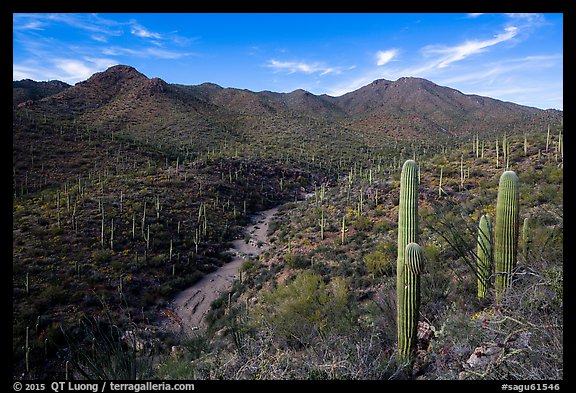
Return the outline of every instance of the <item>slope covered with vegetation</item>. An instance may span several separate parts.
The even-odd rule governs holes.
[[[545,132],[525,136],[527,140],[507,137],[508,157],[504,161],[501,150],[496,164],[495,141],[486,142],[484,150],[465,143],[461,148],[426,155],[422,150],[404,151],[404,158],[415,158],[419,165],[419,201],[420,241],[426,258],[421,279],[421,305],[418,330],[418,343],[414,369],[408,370],[396,360],[396,267],[400,155],[396,161],[380,163],[366,161],[329,189],[317,188],[314,199],[286,205],[270,231],[271,249],[257,260],[247,260],[243,266],[246,276],[215,307],[212,317],[212,330],[183,343],[177,357],[164,360],[160,376],[170,378],[208,378],[389,379],[393,378],[450,379],[563,379],[563,256],[562,169],[561,134],[547,144]],[[500,302],[494,299],[494,274],[489,278],[488,295],[483,300],[477,297],[476,243],[480,216],[487,214],[494,218],[499,176],[506,169],[515,170],[520,180],[520,217],[526,226],[519,241],[518,261],[513,271],[511,289]],[[229,296],[236,301],[231,307],[224,301]]]
[[[413,105],[439,86],[411,77],[376,92],[373,86],[336,100],[299,91],[287,94],[233,90],[207,84],[195,87],[179,86],[148,78],[129,67],[118,66],[49,97],[13,109],[13,374],[15,378],[319,379],[334,378],[361,379],[559,379],[563,378],[563,145],[561,112],[502,106],[492,99],[477,98],[484,108],[466,116],[433,100],[434,119],[423,112],[403,118],[404,104]],[[181,338],[164,329],[170,298],[232,259],[227,251],[254,213],[280,204],[280,212],[269,226],[269,249],[256,258],[247,258],[229,292],[223,293],[207,316],[209,328]],[[419,243],[425,256],[420,281],[417,349],[411,368],[397,361],[396,269],[401,167],[408,158],[417,162]],[[495,218],[499,176],[509,168],[519,177],[520,236],[518,257],[507,296],[495,301],[493,273],[488,279],[487,296],[479,300],[477,260],[478,223],[485,214]],[[400,83],[422,85],[427,92],[404,94]],[[448,123],[454,128],[442,131],[430,125]]]

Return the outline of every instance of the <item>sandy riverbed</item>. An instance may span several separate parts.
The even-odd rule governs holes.
[[[239,268],[247,255],[259,255],[268,248],[267,239],[267,231],[270,219],[278,211],[278,207],[258,213],[253,218],[254,224],[247,227],[245,233],[250,233],[250,240],[247,244],[244,239],[234,240],[231,252],[234,256],[233,260],[213,272],[206,275],[199,281],[189,288],[178,294],[170,304],[168,309],[174,312],[172,319],[180,333],[188,333],[205,327],[204,317],[210,309],[211,303],[223,292],[229,289],[238,275]]]

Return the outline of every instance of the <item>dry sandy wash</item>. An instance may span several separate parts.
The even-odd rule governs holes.
[[[206,275],[194,285],[178,294],[170,304],[169,310],[165,310],[172,321],[173,328],[179,333],[188,334],[193,331],[205,328],[204,318],[210,309],[211,303],[223,292],[229,289],[236,278],[240,267],[246,256],[260,254],[268,248],[267,237],[267,232],[270,219],[278,211],[278,207],[258,213],[253,219],[254,223],[246,228],[246,232],[250,234],[250,240],[247,244],[244,239],[234,240],[231,251],[234,256],[233,260],[215,271]]]

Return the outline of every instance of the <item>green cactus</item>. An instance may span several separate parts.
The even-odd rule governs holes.
[[[398,324],[397,328],[398,334],[399,350],[405,343],[406,325],[404,316],[408,307],[405,296],[405,250],[408,243],[418,243],[418,190],[417,165],[414,160],[407,160],[404,164],[402,169],[401,176],[399,206],[398,223],[398,243],[397,266],[397,308]],[[400,352],[401,358],[404,354]]]
[[[324,236],[325,224],[326,224],[324,214],[324,210],[322,207],[321,212],[321,217],[318,221],[319,227],[320,225],[321,240],[324,240]]]
[[[401,177],[398,222],[398,248],[397,269],[400,276],[402,272],[404,264],[404,248],[409,243],[418,241],[418,193],[417,170],[417,165],[415,161],[411,160],[407,160],[402,167]],[[402,282],[399,277],[397,282]]]
[[[342,219],[341,236],[341,244],[344,245],[345,239],[346,226],[345,223],[345,216],[343,216]]]
[[[489,215],[482,215],[480,220],[477,243],[477,269],[478,291],[477,293],[478,299],[484,299],[486,296],[489,283],[489,279],[491,274],[492,234],[491,221]]]
[[[439,182],[438,197],[442,197],[441,196],[444,191],[442,187],[443,168],[444,167],[440,167],[440,177]]]
[[[495,146],[495,150],[496,156],[495,155],[496,164],[496,168],[500,167],[499,166],[499,151],[498,142],[498,138],[496,138]]]
[[[531,239],[529,235],[529,225],[530,221],[529,217],[525,217],[524,222],[523,220],[522,235],[522,242],[523,250],[522,250],[524,261],[526,262],[528,258],[529,250],[530,252]]]
[[[405,248],[405,259],[404,282],[402,288],[404,301],[403,306],[399,311],[397,318],[398,330],[398,348],[400,361],[403,363],[410,363],[415,353],[420,301],[420,277],[423,267],[423,254],[420,246],[416,243],[409,243]]]
[[[514,171],[505,171],[500,177],[496,211],[496,220],[494,234],[494,257],[496,280],[495,278],[496,300],[499,301],[504,292],[510,287],[510,277],[516,262],[518,246],[519,218],[519,180]]]

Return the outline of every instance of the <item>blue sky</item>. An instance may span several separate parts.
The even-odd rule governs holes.
[[[422,77],[440,85],[452,87],[466,94],[477,94],[544,109],[563,109],[563,14],[548,14],[370,13],[294,13],[215,14],[205,13],[135,13],[127,14],[13,13],[13,80],[28,78],[39,81],[57,79],[73,84],[116,64],[131,65],[150,78],[159,77],[167,82],[194,85],[210,82],[223,86],[259,91],[289,92],[301,88],[316,94],[338,96],[366,85],[376,79],[395,80],[404,76]]]

